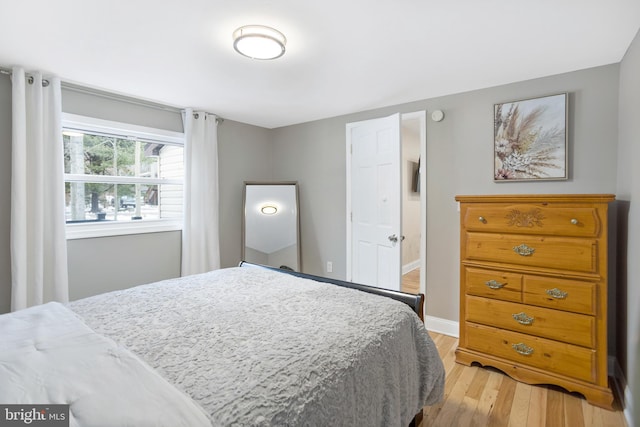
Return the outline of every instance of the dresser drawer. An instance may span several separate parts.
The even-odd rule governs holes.
[[[596,352],[582,347],[495,328],[467,323],[465,327],[467,348],[507,359],[512,361],[581,380],[592,382],[595,381],[595,360]]]
[[[466,260],[477,260],[522,265],[530,267],[539,267],[595,273],[597,269],[597,240],[572,238],[499,234],[475,233],[466,233],[465,237],[466,253]]]
[[[596,284],[592,282],[533,276],[525,276],[523,287],[523,303],[528,304],[574,312],[595,315],[596,313]]]
[[[498,271],[473,268],[465,268],[466,282],[466,294],[481,296],[503,300],[517,302],[522,302],[522,274],[507,273]]]
[[[468,295],[466,299],[466,321],[487,325],[566,342],[591,348],[595,346],[595,327],[594,318],[590,316],[566,312],[521,304],[502,301]]]
[[[598,215],[598,210],[594,207],[561,207],[527,204],[499,204],[492,206],[469,206],[462,219],[464,227],[469,231],[493,232],[523,234],[539,234],[584,237],[598,237],[601,227],[601,221]]]

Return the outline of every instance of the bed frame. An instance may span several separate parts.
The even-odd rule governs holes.
[[[302,273],[291,270],[283,269],[275,267],[241,261],[238,267],[254,267],[272,270],[299,277],[326,283],[330,283],[335,285],[359,290],[365,292],[383,296],[408,304],[424,323],[424,316],[423,312],[424,304],[424,293],[413,294],[376,287],[329,278]],[[408,427],[419,427],[423,419],[423,411],[421,410],[413,419]]]

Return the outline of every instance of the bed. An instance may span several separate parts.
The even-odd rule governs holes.
[[[405,426],[420,423],[422,407],[441,401],[444,389],[444,370],[439,355],[421,320],[423,297],[245,263],[237,267],[144,285],[82,299],[67,304],[51,303],[0,316],[0,404],[69,404],[69,425],[132,426],[330,426],[354,425]]]

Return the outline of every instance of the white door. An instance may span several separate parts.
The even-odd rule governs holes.
[[[348,173],[347,205],[351,210],[348,214],[348,227],[350,234],[347,261],[347,274],[353,282],[361,283],[400,291],[401,279],[401,174],[401,156],[400,115],[396,114],[385,118],[347,124],[347,156],[349,160]]]

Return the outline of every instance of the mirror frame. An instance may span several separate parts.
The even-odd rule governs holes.
[[[243,196],[241,240],[241,255],[242,261],[248,261],[245,259],[246,235],[246,190],[248,185],[272,185],[270,186],[280,185],[293,186],[295,191],[296,221],[296,234],[297,256],[297,264],[298,272],[302,272],[301,242],[300,231],[300,213],[299,190],[299,186],[297,181],[244,181],[243,190]]]

